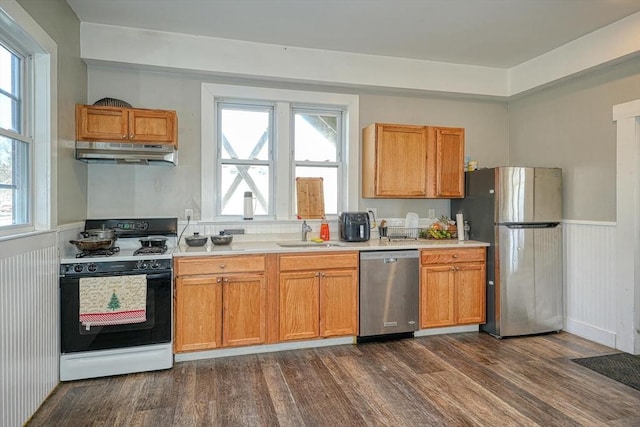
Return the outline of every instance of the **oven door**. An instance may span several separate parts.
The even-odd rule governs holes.
[[[79,287],[80,277],[60,277],[61,347],[61,353],[68,353],[130,347],[171,342],[172,312],[172,275],[170,270],[153,272],[147,275],[146,321],[141,323],[116,325],[92,326],[87,329],[81,324],[79,316]],[[90,277],[102,277],[98,274]]]

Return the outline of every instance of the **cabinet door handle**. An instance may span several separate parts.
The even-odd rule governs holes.
[[[320,274],[319,273],[315,273],[315,277],[319,277]]]
[[[218,277],[216,280],[216,283],[220,283],[221,281],[220,277],[219,279]]]
[[[129,138],[133,139],[131,138],[134,138],[134,134],[130,134],[129,137]]]
[[[225,264],[220,264],[219,268],[222,269],[226,268],[225,267]]]
[[[325,273],[324,272],[320,274],[322,275],[320,276],[325,277]]]
[[[122,139],[127,139],[127,135],[125,134],[126,135],[122,135]]]
[[[458,258],[458,254],[453,254],[453,258]]]

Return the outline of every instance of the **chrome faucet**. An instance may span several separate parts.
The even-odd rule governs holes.
[[[307,221],[303,221],[302,228],[302,241],[307,241],[307,234],[312,231],[312,228],[305,222]]]

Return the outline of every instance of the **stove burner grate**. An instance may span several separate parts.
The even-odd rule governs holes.
[[[120,247],[113,247],[108,249],[88,250],[84,250],[76,255],[76,258],[93,257],[97,257],[112,256],[120,251]]]
[[[133,255],[159,254],[164,254],[167,250],[168,249],[166,245],[162,246],[151,246],[141,247],[134,251]]]

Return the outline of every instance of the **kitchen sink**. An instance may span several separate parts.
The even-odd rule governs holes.
[[[290,248],[317,248],[340,247],[345,245],[338,243],[326,242],[322,243],[308,242],[278,242],[277,245],[281,247]]]

